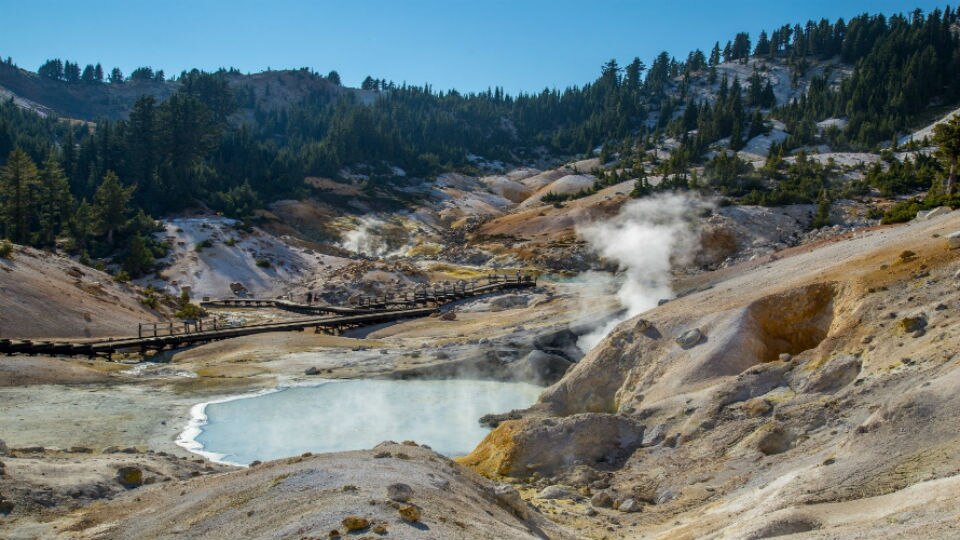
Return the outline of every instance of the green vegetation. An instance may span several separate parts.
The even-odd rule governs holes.
[[[5,240],[0,241],[0,258],[7,259],[13,259],[14,245],[8,240],[4,239]]]
[[[260,267],[261,268],[270,268],[272,265],[270,261],[268,259],[264,258],[260,258],[256,259],[256,266]]]
[[[174,316],[182,320],[195,320],[201,318],[206,315],[206,311],[199,306],[191,302],[191,299],[188,291],[184,290],[183,289],[177,303],[177,310]]]
[[[743,31],[707,54],[697,49],[680,60],[663,51],[648,66],[637,57],[624,67],[612,59],[601,66],[599,76],[585,85],[512,96],[499,89],[464,94],[367,77],[361,87],[377,99],[362,102],[353,91],[342,89],[335,70],[324,76],[304,69],[298,76],[316,81],[315,90],[298,102],[280,107],[256,93],[236,70],[187,71],[169,80],[176,91],[162,102],[146,94],[136,101],[125,120],[98,119],[94,128],[24,111],[10,100],[0,101],[0,235],[15,242],[52,249],[61,239],[69,252],[124,262],[132,276],[151,269],[147,254],[159,255],[151,217],[202,205],[243,220],[273,200],[310,195],[305,176],[339,177],[346,171],[364,173],[364,196],[376,197],[408,182],[393,171],[400,166],[409,176],[427,178],[448,170],[477,171],[471,155],[518,164],[546,155],[557,159],[590,154],[600,146],[603,159],[619,153],[617,170],[603,172],[595,187],[570,196],[548,196],[553,203],[585,196],[618,181],[637,178],[635,197],[666,189],[713,189],[728,197],[759,204],[818,203],[824,192],[829,200],[843,194],[830,177],[837,171],[803,161],[788,166],[779,161],[752,172],[730,157],[702,160],[708,150],[742,149],[750,139],[768,131],[771,117],[786,122],[790,136],[782,151],[826,141],[841,148],[874,148],[904,133],[926,115],[930,103],[951,104],[960,101],[960,42],[951,29],[959,22],[957,8],[904,15],[862,15],[847,21],[812,21],[761,32],[755,40]],[[167,79],[162,71],[140,66],[127,77],[116,67],[106,74],[100,65],[52,59],[37,69],[40,76],[57,84],[156,84]],[[836,58],[854,69],[838,86],[828,71],[814,79],[806,95],[779,107],[763,61],[785,63],[798,81],[817,62]],[[919,158],[870,171],[861,189],[875,187],[888,194],[904,193],[927,184],[939,171]],[[655,188],[646,181],[643,156],[667,136],[678,144],[663,161],[645,164],[666,180]],[[750,58],[762,61],[746,80],[728,79],[717,69],[721,61],[746,63]],[[952,193],[957,170],[957,148],[940,156],[950,169],[945,191]],[[847,118],[847,125],[820,132],[815,123],[830,117]],[[706,79],[717,99],[701,100],[690,90]],[[704,179],[692,177],[691,169],[705,164]],[[331,205],[348,201],[328,196]],[[16,69],[9,60],[1,68]]]

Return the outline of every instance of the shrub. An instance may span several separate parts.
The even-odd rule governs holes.
[[[225,241],[224,242],[225,245],[229,247],[233,247],[235,246],[237,242],[235,238],[230,238]]]
[[[269,268],[271,267],[271,263],[268,259],[264,258],[260,258],[256,259],[256,266],[260,267],[261,268]]]
[[[8,240],[3,240],[0,244],[0,258],[9,259],[13,258],[14,247],[12,243]]]
[[[113,277],[116,282],[122,283],[126,283],[130,281],[131,277],[129,273],[125,270],[121,270],[116,273]]]
[[[213,242],[208,238],[199,243],[195,245],[195,251],[199,252],[206,248],[210,248],[213,247]]]

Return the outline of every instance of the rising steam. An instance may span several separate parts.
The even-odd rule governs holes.
[[[672,265],[685,263],[692,256],[698,241],[692,217],[706,205],[702,200],[679,194],[665,194],[627,203],[617,216],[609,220],[590,223],[577,227],[578,234],[589,243],[592,250],[607,260],[617,264],[622,274],[622,283],[617,293],[618,299],[625,309],[622,315],[596,328],[579,339],[578,344],[582,350],[589,351],[620,323],[656,306],[660,299],[670,298],[673,294],[670,282]]]

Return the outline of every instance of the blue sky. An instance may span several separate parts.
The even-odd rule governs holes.
[[[874,0],[688,0],[658,1],[476,0],[472,1],[378,0],[303,1],[124,0],[53,1],[47,0],[0,0],[0,56],[11,56],[19,66],[34,70],[47,58],[60,57],[85,64],[100,61],[107,70],[117,65],[126,73],[144,64],[173,73],[192,67],[204,69],[234,66],[245,72],[285,68],[309,67],[323,73],[336,68],[347,85],[356,86],[367,74],[399,82],[430,83],[437,89],[480,90],[499,85],[511,93],[580,84],[597,77],[601,63],[613,57],[624,64],[637,55],[647,63],[662,49],[680,57],[696,47],[708,50],[716,40],[728,40],[738,31],[749,31],[754,38],[759,30],[814,18],[849,18],[864,11],[890,13],[942,8],[946,2]]]

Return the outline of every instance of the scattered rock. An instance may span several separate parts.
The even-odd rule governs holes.
[[[612,507],[613,503],[613,499],[609,493],[605,491],[600,491],[593,495],[593,496],[590,500],[591,505],[595,507],[604,508],[608,508]]]
[[[915,260],[917,256],[915,252],[908,250],[904,250],[899,256],[899,260],[902,262],[909,262]]]
[[[801,392],[812,393],[835,391],[853,382],[860,374],[862,363],[860,358],[850,355],[841,355],[833,358],[806,376],[805,380],[801,381],[798,387]]]
[[[698,328],[694,328],[685,332],[676,338],[676,342],[684,349],[689,349],[699,344],[703,337],[702,331]]]
[[[921,221],[925,221],[933,219],[940,216],[946,215],[952,212],[951,207],[941,206],[934,209],[925,211],[919,211],[916,216],[916,220]]]
[[[408,522],[419,522],[422,516],[420,508],[411,504],[401,506],[398,510],[400,517],[404,520]]]
[[[3,440],[0,440],[0,455],[7,455],[8,451],[8,448],[6,444]]]
[[[361,530],[368,528],[370,524],[369,520],[365,518],[357,516],[348,516],[342,520],[343,527],[349,532]]]
[[[781,353],[778,358],[780,361],[784,362],[788,362],[792,360],[793,356],[789,353]]]
[[[774,455],[784,452],[789,449],[792,441],[792,437],[785,427],[776,423],[772,423],[761,427],[758,431],[758,437],[756,441],[756,446],[759,451],[766,455]]]
[[[898,328],[904,333],[913,333],[924,329],[927,325],[927,320],[925,314],[921,313],[913,316],[905,317],[898,322]]]
[[[452,311],[449,311],[444,313],[439,316],[439,319],[445,321],[453,321],[457,319],[457,317],[456,313]]]
[[[132,466],[125,466],[118,469],[117,480],[122,486],[129,489],[139,487],[143,484],[143,473],[140,468]]]
[[[383,535],[387,534],[388,531],[386,526],[382,524],[378,524],[373,527],[372,532],[379,535]]]
[[[560,485],[551,485],[539,491],[537,497],[541,499],[553,500],[560,499],[570,499],[575,497],[576,495],[570,488]]]
[[[400,502],[407,502],[412,498],[414,493],[412,488],[408,485],[403,483],[396,483],[388,486],[386,490],[387,497],[392,500]]]
[[[948,234],[946,237],[948,244],[948,249],[955,249],[960,248],[960,231]]]
[[[641,510],[641,506],[639,502],[632,498],[628,498],[620,503],[618,509],[620,512],[629,513],[639,512]]]
[[[9,515],[12,511],[14,507],[14,502],[0,498],[0,515]]]
[[[745,401],[742,407],[745,414],[749,417],[754,418],[765,415],[773,409],[772,405],[768,400],[760,397]]]
[[[321,371],[316,367],[312,367],[314,366],[308,368],[304,371],[305,375],[313,376],[314,375],[318,375]]]

